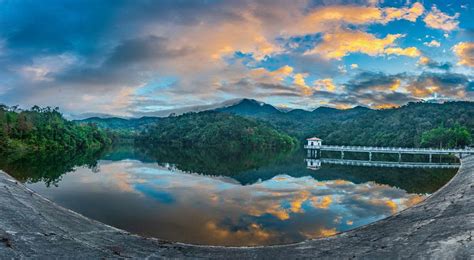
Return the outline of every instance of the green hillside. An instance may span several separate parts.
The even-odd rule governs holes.
[[[74,150],[98,149],[113,142],[107,132],[98,128],[92,124],[78,124],[65,120],[58,109],[33,107],[31,110],[19,110],[15,108],[10,108],[2,105],[0,108],[0,153],[4,152],[13,153],[28,153],[38,151],[55,150],[53,151]]]
[[[190,113],[175,117],[171,117],[165,118],[158,123],[148,127],[138,135],[137,141],[144,144],[164,144],[176,146],[213,147],[232,150],[245,149],[290,149],[294,147],[296,143],[295,139],[284,133],[278,131],[267,124],[239,116],[223,113],[211,112]]]
[[[386,146],[395,146],[418,147],[422,146],[433,147],[452,147],[456,146],[460,147],[472,144],[472,135],[474,131],[474,102],[448,102],[443,104],[429,103],[410,103],[399,108],[376,110],[360,107],[344,110],[322,107],[313,111],[295,110],[288,112],[265,113],[257,111],[250,115],[247,106],[243,113],[238,109],[227,109],[225,112],[254,118],[268,122],[276,128],[302,140],[307,137],[317,136],[323,139],[325,144],[363,145]],[[261,105],[254,105],[253,110],[259,110]]]

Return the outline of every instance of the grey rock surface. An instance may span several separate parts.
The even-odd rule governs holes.
[[[59,259],[136,258],[240,258],[258,258],[293,259],[297,258],[340,259],[356,258],[369,259],[474,259],[474,244],[473,240],[474,222],[474,156],[463,158],[461,168],[455,177],[446,185],[420,204],[378,222],[327,238],[311,240],[289,245],[257,247],[218,247],[190,245],[140,237],[90,219],[52,203],[29,189],[5,173],[0,171],[0,259],[21,258]]]

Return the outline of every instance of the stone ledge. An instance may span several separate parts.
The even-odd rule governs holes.
[[[59,206],[38,195],[0,170],[0,259],[13,258],[81,258],[85,259],[108,258],[282,258],[331,258],[398,259],[402,258],[445,259],[474,259],[474,243],[472,239],[474,231],[474,156],[463,158],[460,170],[448,184],[421,203],[390,217],[362,227],[327,238],[310,240],[290,245],[255,247],[221,247],[188,245],[140,237],[87,218],[79,214]]]

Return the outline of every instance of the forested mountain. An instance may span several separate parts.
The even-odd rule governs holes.
[[[243,110],[238,108],[239,104],[235,107],[225,108],[225,112],[259,119],[267,122],[282,131],[301,140],[311,136],[317,136],[323,139],[325,144],[368,145],[380,146],[433,147],[462,147],[469,144],[473,141],[471,136],[474,132],[474,102],[449,102],[441,104],[433,103],[411,103],[398,108],[379,110],[374,110],[363,107],[357,107],[345,110],[323,107],[318,108],[312,111],[294,110],[287,112],[276,111],[268,113],[270,105],[262,105],[258,102],[255,102],[253,114],[248,112],[248,106]]]
[[[157,123],[161,118],[157,117],[146,117],[126,119],[117,117],[102,118],[98,117],[92,117],[85,119],[80,120],[76,120],[73,122],[82,123],[92,123],[96,125],[100,128],[104,128],[117,130],[122,129],[134,130],[138,130],[145,126],[153,123]]]
[[[291,149],[295,146],[297,141],[293,138],[286,134],[278,131],[269,125],[255,120],[225,113],[221,113],[213,111],[208,112],[190,113],[175,117],[170,117],[160,120],[159,123],[151,125],[141,132],[137,137],[137,142],[145,144],[165,144],[178,146],[211,147],[223,148],[222,151],[229,150],[254,149]]]
[[[60,151],[69,150],[75,150],[98,149],[112,142],[111,137],[106,131],[100,129],[92,124],[78,124],[65,120],[58,109],[33,107],[31,110],[19,110],[15,107],[7,107],[0,104],[0,153],[6,152],[10,153],[25,153],[48,150]]]
[[[251,99],[242,99],[241,101],[233,105],[225,107],[215,109],[214,111],[221,112],[231,113],[240,115],[245,116],[264,117],[283,114],[283,112],[268,104]]]
[[[300,140],[312,136],[317,136],[323,139],[325,144],[370,145],[378,146],[433,147],[460,147],[472,144],[472,135],[474,131],[474,102],[449,102],[441,104],[433,103],[411,103],[398,108],[379,110],[374,110],[363,107],[357,107],[345,110],[339,110],[334,108],[322,107],[309,111],[299,109],[283,112],[268,104],[248,99],[244,99],[233,105],[212,110],[216,112],[237,115],[265,122],[276,129]],[[157,118],[152,118],[124,119],[115,118],[107,119],[91,118],[81,122],[94,122],[100,127],[116,129],[132,129],[137,130],[142,129],[149,124],[160,124],[164,122],[169,125],[173,120],[183,120],[179,117]]]

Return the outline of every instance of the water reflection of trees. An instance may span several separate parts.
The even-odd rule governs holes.
[[[36,183],[37,182],[44,182],[47,186],[56,185],[60,182],[62,175],[73,171],[77,167],[86,167],[90,168],[94,171],[98,171],[98,159],[117,161],[128,159],[134,159],[143,162],[155,162],[161,165],[170,164],[175,165],[180,171],[209,175],[214,175],[231,176],[249,170],[254,170],[277,161],[281,160],[286,156],[288,156],[288,152],[279,152],[269,151],[265,152],[247,151],[236,151],[232,152],[215,149],[186,149],[175,147],[159,147],[152,149],[138,146],[128,145],[115,146],[99,151],[88,151],[80,153],[38,153],[25,155],[21,157],[11,157],[5,156],[0,159],[0,168],[22,182]]]
[[[44,182],[47,186],[56,185],[60,182],[62,176],[66,173],[74,171],[75,167],[85,166],[96,172],[97,170],[97,161],[100,156],[102,151],[94,150],[78,153],[67,153],[63,152],[59,153],[43,152],[29,154],[19,157],[11,157],[5,156],[0,159],[0,168],[18,180],[22,182],[36,183],[37,182]]]
[[[255,151],[251,150],[239,151],[232,151],[216,149],[171,147],[159,147],[152,149],[142,148],[141,151],[161,165],[172,164],[181,171],[209,175],[218,175],[231,177],[237,174],[250,170],[256,170],[267,165],[282,161],[289,157],[292,152],[290,151],[279,152],[271,150],[265,151]]]
[[[363,167],[336,165],[324,165],[317,171],[308,170],[304,161],[306,154],[303,150],[283,152],[268,151],[264,152],[248,151],[224,151],[217,149],[205,149],[169,147],[157,147],[152,149],[130,145],[114,146],[102,151],[91,151],[80,153],[52,153],[32,154],[20,158],[6,157],[0,158],[0,168],[22,182],[43,182],[48,186],[58,184],[64,174],[74,171],[74,167],[87,167],[97,171],[98,159],[117,161],[128,159],[133,159],[148,163],[155,162],[161,165],[173,165],[181,171],[206,175],[214,175],[231,177],[243,185],[252,184],[256,182],[270,179],[278,175],[288,175],[294,177],[311,176],[315,179],[321,181],[343,179],[358,184],[372,181],[378,183],[398,187],[410,193],[432,193],[441,187],[455,175],[457,169],[411,169]]]

